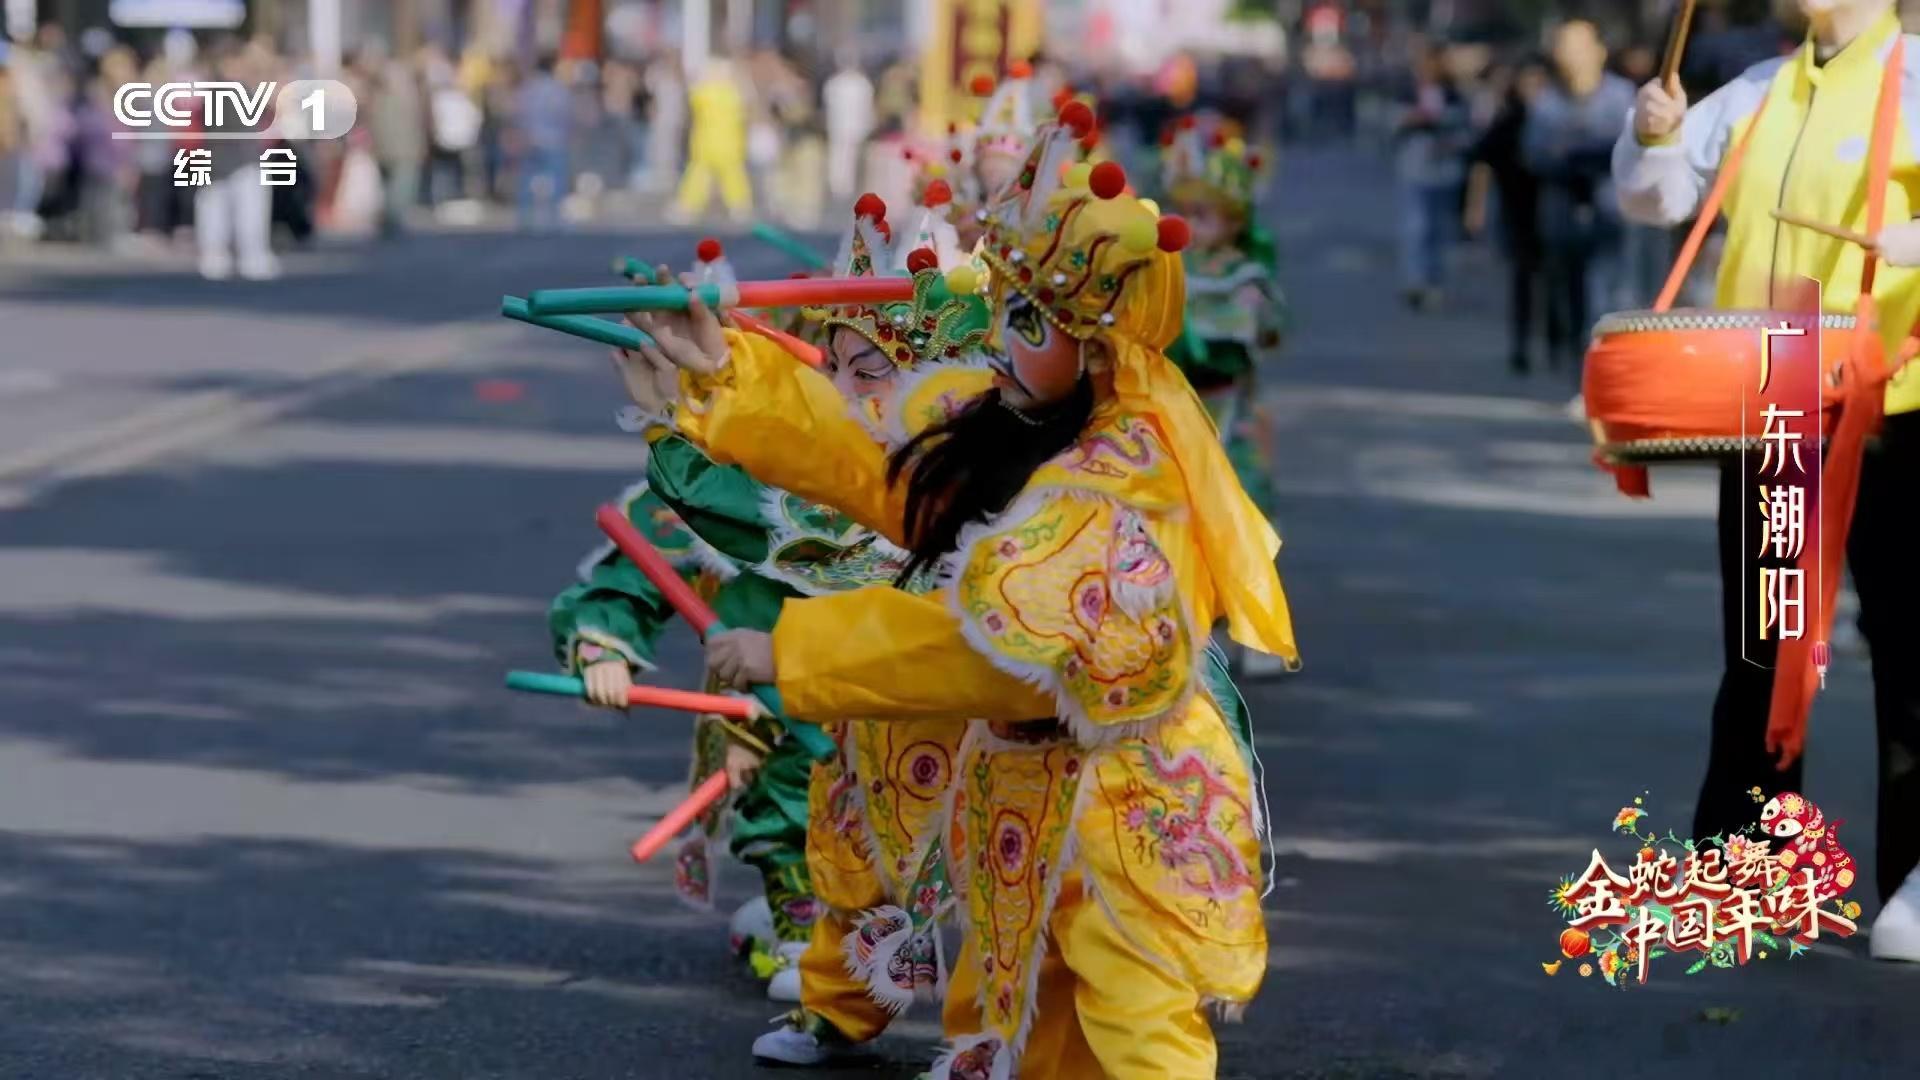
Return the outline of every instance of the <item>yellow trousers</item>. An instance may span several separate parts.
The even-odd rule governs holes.
[[[1212,1080],[1217,1070],[1217,1049],[1197,991],[1131,943],[1096,902],[1086,895],[1076,874],[1066,880],[1049,921],[1050,939],[1037,984],[1037,1012],[1015,1075],[1052,1080]],[[948,1037],[980,1030],[981,1020],[977,1002],[979,961],[970,944],[965,944],[951,976],[942,1024]]]
[[[866,984],[848,973],[842,943],[851,928],[851,922],[836,912],[827,909],[814,922],[808,947],[800,959],[803,1008],[830,1024],[842,1035],[855,1042],[865,1042],[877,1037],[892,1019],[891,1015],[870,997]]]
[[[729,212],[737,217],[746,217],[752,211],[752,188],[746,165],[744,150],[717,152],[696,147],[690,158],[677,196],[678,208],[691,218],[704,214],[710,204],[716,182]]]

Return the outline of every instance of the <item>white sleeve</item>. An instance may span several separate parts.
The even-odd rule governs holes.
[[[1695,216],[1730,147],[1732,133],[1737,124],[1753,115],[1764,101],[1776,73],[1786,61],[1781,58],[1757,65],[1688,110],[1678,141],[1658,146],[1642,146],[1635,132],[1636,113],[1630,113],[1613,151],[1612,172],[1623,214],[1634,222],[1654,226],[1674,226]]]

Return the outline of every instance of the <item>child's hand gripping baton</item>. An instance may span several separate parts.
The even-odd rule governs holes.
[[[596,513],[597,524],[613,542],[646,576],[675,610],[688,622],[703,639],[727,629],[714,612],[673,569],[653,545],[643,537],[619,508],[607,504]],[[752,687],[752,695],[780,720],[790,735],[815,759],[826,760],[835,753],[834,743],[816,726],[783,716],[779,694],[773,686],[763,684]]]
[[[628,705],[638,707],[654,707],[697,713],[716,714],[743,721],[757,719],[765,710],[756,702],[741,698],[655,686],[635,685],[628,689]],[[577,677],[525,671],[510,671],[505,678],[507,687],[515,690],[583,698],[586,693],[585,681]]]
[[[632,845],[630,852],[636,862],[645,862],[729,793],[730,783],[726,772],[718,772],[709,777],[687,798],[673,808],[651,829]],[[651,686],[632,686],[628,692],[628,703],[633,706],[670,708],[693,712],[718,714],[741,720],[751,720],[763,712],[756,702],[720,695],[691,692]],[[585,681],[576,677],[513,670],[506,676],[506,684],[510,689],[575,697],[585,697]]]

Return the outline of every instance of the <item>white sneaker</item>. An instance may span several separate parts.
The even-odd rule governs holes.
[[[830,1050],[814,1035],[801,1029],[789,1018],[779,1027],[758,1037],[752,1045],[752,1055],[756,1061],[803,1067],[817,1066],[826,1062],[831,1056]]]
[[[201,259],[199,265],[199,274],[207,281],[225,281],[232,277],[233,265],[231,259],[217,256],[208,256]]]
[[[799,964],[801,955],[806,951],[807,944],[803,942],[785,942],[778,946],[775,954],[781,965],[768,982],[767,993],[769,1000],[782,1003],[797,1004],[802,1001],[802,982]]]
[[[743,903],[736,911],[730,920],[729,933],[730,948],[734,955],[739,956],[747,954],[757,941],[771,951],[777,942],[770,906],[763,894]]]
[[[1915,868],[1873,922],[1870,939],[1870,955],[1873,959],[1920,963],[1920,868]]]
[[[1578,423],[1585,423],[1588,418],[1584,394],[1576,394],[1565,406],[1565,414],[1571,420]]]

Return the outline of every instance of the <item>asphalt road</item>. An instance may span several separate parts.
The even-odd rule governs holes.
[[[277,285],[208,285],[174,269],[68,256],[0,260],[0,1077],[13,1080],[243,1080],[290,1077],[577,1080],[756,1076],[745,1048],[778,1009],[723,958],[724,925],[672,902],[666,872],[627,863],[624,846],[675,798],[685,767],[685,723],[667,715],[614,716],[500,690],[501,670],[547,662],[542,610],[595,537],[591,509],[639,471],[634,445],[611,425],[616,391],[601,351],[494,318],[501,292],[598,281],[616,251],[684,260],[691,235],[533,237],[468,234],[296,256]],[[1820,944],[1809,957],[1687,977],[1671,966],[1631,993],[1539,965],[1557,956],[1547,890],[1603,847],[1615,809],[1642,795],[1660,827],[1684,828],[1701,759],[1717,648],[1706,478],[1662,472],[1653,504],[1626,504],[1588,465],[1583,433],[1559,412],[1571,386],[1505,374],[1491,268],[1469,260],[1454,306],[1420,318],[1393,304],[1390,199],[1375,164],[1319,156],[1290,162],[1280,229],[1301,330],[1266,381],[1281,437],[1283,562],[1308,667],[1279,684],[1249,686],[1277,834],[1271,976],[1244,1024],[1222,1029],[1224,1077],[1827,1077],[1907,1074],[1920,1058],[1920,972],[1870,963],[1861,940]],[[1871,870],[1872,748],[1863,659],[1843,655],[1815,721],[1808,787]],[[825,1076],[910,1077],[926,1059],[938,1018],[924,1011],[900,1023],[865,1062]],[[667,671],[689,679],[696,652],[683,635],[667,648]],[[784,273],[776,255],[735,243],[746,272]],[[729,901],[752,887],[743,870],[722,880]]]

